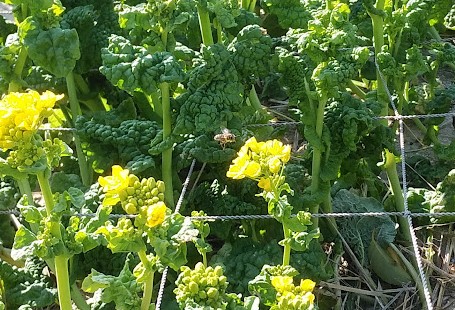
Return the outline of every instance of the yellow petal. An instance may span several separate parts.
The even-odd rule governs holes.
[[[304,291],[311,291],[313,290],[315,286],[315,282],[309,279],[302,279],[300,284],[300,288]]]
[[[271,173],[278,173],[280,170],[282,165],[281,164],[281,160],[276,156],[272,156],[268,161],[268,166]]]
[[[260,164],[254,161],[249,161],[245,169],[244,173],[246,177],[253,178],[253,179],[259,177],[261,174],[261,168]]]
[[[167,208],[164,202],[160,201],[150,206],[147,210],[147,220],[146,225],[151,228],[160,225],[164,220],[166,213]]]
[[[263,189],[268,192],[272,191],[272,183],[270,179],[271,178],[261,178],[258,183],[258,187],[262,188]]]
[[[293,278],[289,276],[272,276],[271,279],[271,283],[274,288],[281,293],[292,290],[294,286],[293,283]]]

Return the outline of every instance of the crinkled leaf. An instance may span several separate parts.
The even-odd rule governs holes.
[[[39,25],[31,19],[25,22],[30,24],[25,34],[24,42],[27,47],[29,57],[33,60],[35,64],[42,67],[57,77],[65,77],[74,69],[76,62],[80,57],[79,44],[79,40],[77,32],[75,29],[69,29],[53,28],[46,30],[40,29]]]

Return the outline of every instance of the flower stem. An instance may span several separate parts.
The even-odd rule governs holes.
[[[400,183],[396,166],[396,162],[394,154],[387,150],[385,150],[385,164],[384,164],[391,188],[391,191],[394,196],[395,203],[397,211],[401,212],[405,211],[404,208],[404,199],[403,194]],[[400,226],[400,230],[404,238],[404,240],[410,243],[411,239],[410,230],[406,217],[399,216],[398,219]]]
[[[25,177],[19,177],[15,178],[16,181],[19,188],[20,192],[22,195],[26,195],[28,200],[29,205],[33,205],[34,203],[33,197],[30,185],[28,178],[28,176],[23,176]]]
[[[319,189],[320,174],[322,155],[322,150],[317,147],[313,147],[312,169],[311,190],[312,194],[316,194]],[[323,95],[320,99],[317,109],[316,114],[316,128],[315,128],[317,136],[320,138],[322,137],[324,114],[325,107],[328,100],[327,96]],[[319,203],[310,209],[310,212],[314,214],[319,213]],[[318,226],[318,218],[314,217],[312,221],[312,229],[316,229]]]
[[[72,71],[66,76],[66,81],[69,99],[73,124],[75,121],[77,116],[81,115],[81,111],[76,91],[76,87],[74,77]],[[78,161],[82,182],[86,186],[90,186],[91,182],[86,158],[83,152],[81,143],[79,137],[76,135],[74,135],[74,139]]]
[[[27,59],[28,53],[25,47],[26,46],[22,46],[19,53],[14,69],[13,74],[13,80],[9,83],[8,88],[8,92],[16,92],[20,91],[22,87],[21,86],[19,82],[21,79],[22,73],[25,63]]]
[[[165,197],[166,201],[170,206],[174,206],[173,189],[172,164],[172,147],[168,149],[163,151],[162,156],[162,177],[165,184]],[[161,99],[163,111],[163,140],[171,136],[171,112],[170,107],[169,84],[165,82],[160,84],[161,95]]]
[[[57,282],[57,286],[59,299],[60,309],[65,310],[71,310],[72,308],[71,302],[70,285],[68,270],[68,258],[62,255],[59,255],[54,258],[55,266],[55,273]],[[39,183],[45,204],[47,215],[49,216],[52,214],[54,206],[54,201],[48,177],[46,175],[46,171],[41,171],[37,173],[38,183]],[[60,229],[60,222],[52,222],[51,225],[51,232],[53,236],[57,238],[61,241],[62,237]]]
[[[251,89],[248,97],[252,106],[258,111],[262,110],[262,106],[259,98],[255,89],[254,84]]]
[[[198,4],[197,6],[198,16],[200,27],[201,34],[203,43],[205,46],[209,46],[214,44],[211,27],[211,23],[209,13],[202,5]]]
[[[288,266],[290,263],[290,258],[291,246],[286,242],[284,246],[283,257],[283,266]],[[291,237],[291,230],[289,229],[283,224],[283,228],[284,236],[285,240],[286,240]]]
[[[144,284],[143,291],[143,295],[141,303],[141,310],[148,310],[151,303],[153,291],[154,271],[151,274],[145,282]],[[148,265],[149,261],[146,255],[145,251],[139,251],[138,254],[141,261],[144,266]]]

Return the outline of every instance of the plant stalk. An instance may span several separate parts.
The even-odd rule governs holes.
[[[290,244],[286,243],[285,243],[284,247],[283,256],[283,266],[288,266],[290,263],[290,258],[291,248]],[[285,240],[291,237],[291,230],[287,228],[285,224],[283,222],[283,228],[284,236]]]
[[[249,93],[249,97],[248,98],[252,106],[258,111],[262,110],[263,107],[262,106],[259,98],[255,89],[254,85],[252,85],[252,87]]]
[[[214,44],[211,27],[211,23],[209,13],[202,5],[198,4],[197,6],[198,16],[200,27],[201,34],[203,43],[205,46],[209,46]]]
[[[322,157],[322,150],[317,147],[313,148],[312,168],[311,191],[312,194],[316,194],[319,189],[321,163]],[[316,114],[316,128],[315,128],[317,136],[320,138],[322,137],[323,126],[324,114],[325,107],[327,103],[328,99],[326,95],[323,95],[320,99],[317,109]],[[319,204],[318,204],[310,208],[310,212],[313,214],[319,213]],[[314,229],[318,228],[318,218],[314,217],[312,220],[312,225],[311,229]]]
[[[173,188],[172,165],[172,147],[162,152],[162,177],[165,184],[165,197],[166,201],[170,206],[174,207]],[[163,111],[163,140],[169,138],[171,134],[171,116],[170,103],[169,84],[165,82],[160,84],[161,95],[161,99]]]
[[[26,46],[22,46],[18,55],[17,61],[16,61],[13,73],[13,80],[9,83],[8,88],[8,92],[17,92],[21,91],[21,86],[19,82],[21,80],[22,74],[23,69],[28,56],[28,53],[25,47]]]
[[[396,166],[396,162],[395,157],[393,153],[386,149],[385,151],[385,162],[384,166],[388,177],[389,183],[391,187],[391,191],[394,196],[396,207],[397,212],[404,212],[404,199],[399,178]],[[405,217],[401,216],[397,218],[400,225],[400,230],[406,242],[411,242],[410,228],[407,221]]]
[[[143,295],[141,303],[141,310],[148,310],[151,303],[153,291],[154,271],[151,274],[145,282],[144,284],[143,291]],[[148,265],[149,261],[144,250],[138,252],[138,255],[144,267]]]
[[[71,298],[71,294],[70,283],[68,269],[68,258],[62,255],[59,255],[54,258],[55,266],[55,273],[56,277],[59,300],[60,309],[65,310],[72,310]],[[45,203],[46,210],[48,217],[52,214],[54,206],[53,194],[51,190],[49,181],[45,171],[39,171],[37,175],[38,180]],[[62,237],[60,229],[60,222],[52,222],[51,225],[51,231],[52,235],[62,241]]]
[[[77,96],[75,82],[74,77],[72,71],[66,76],[66,81],[69,99],[71,112],[72,116],[72,123],[74,124],[77,116],[81,115],[81,111],[79,103]],[[88,168],[87,160],[83,152],[81,143],[79,137],[76,135],[74,135],[74,139],[78,161],[82,182],[86,186],[90,186],[91,182],[90,178],[90,174]]]

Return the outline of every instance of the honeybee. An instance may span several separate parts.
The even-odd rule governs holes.
[[[224,150],[226,144],[229,143],[234,143],[235,141],[236,136],[228,129],[227,128],[223,128],[221,134],[217,134],[214,136],[214,140],[218,141]]]

